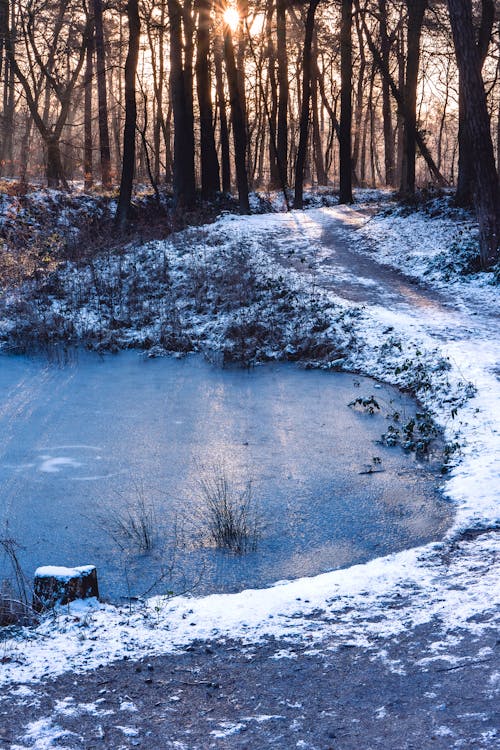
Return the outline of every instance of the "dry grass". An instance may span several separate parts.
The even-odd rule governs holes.
[[[18,557],[19,546],[15,540],[9,537],[0,538],[0,552],[6,557],[11,570],[11,576],[0,582],[0,626],[21,625],[30,625],[36,621],[36,616],[32,607],[30,591],[27,584],[27,580],[21,568]]]
[[[199,478],[197,482],[200,496],[199,513],[202,533],[209,543],[218,549],[232,552],[236,554],[242,554],[256,550],[260,533],[260,524],[253,494],[251,481],[247,481],[243,488],[238,489],[230,479],[224,465],[216,464],[207,469]]]

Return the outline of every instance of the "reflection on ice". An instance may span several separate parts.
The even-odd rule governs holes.
[[[195,589],[201,593],[267,585],[279,579],[315,574],[439,538],[451,521],[451,507],[439,496],[431,466],[418,464],[413,457],[375,443],[388,426],[383,415],[364,415],[346,406],[354,398],[375,392],[386,410],[411,415],[412,401],[367,379],[344,374],[300,370],[290,365],[268,366],[249,371],[216,369],[198,358],[144,361],[136,352],[100,358],[84,353],[62,368],[35,359],[7,357],[0,358],[0,525],[8,524],[9,534],[24,546],[20,559],[29,576],[38,565],[98,565],[102,593],[114,598],[152,591]],[[221,461],[240,486],[251,480],[261,519],[258,549],[240,557],[209,547],[197,530],[199,466],[209,466]],[[139,502],[154,521],[154,545],[144,551],[108,532]],[[381,458],[381,472],[366,472],[374,457]]]

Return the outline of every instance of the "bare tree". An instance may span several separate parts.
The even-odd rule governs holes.
[[[139,51],[140,29],[140,22],[138,0],[127,0],[127,14],[129,30],[128,51],[125,66],[125,120],[123,140],[123,150],[122,171],[119,197],[115,217],[115,222],[120,229],[125,229],[129,219],[135,164],[135,142],[137,118],[136,91],[136,79]]]
[[[235,54],[231,29],[227,23],[224,29],[224,52],[228,84],[230,100],[235,157],[235,165],[238,190],[239,204],[241,213],[250,213],[248,178],[246,164],[247,141],[244,102],[240,85],[241,79],[236,66]]]
[[[484,268],[489,268],[498,261],[500,241],[500,195],[491,134],[490,120],[481,68],[481,58],[474,34],[471,0],[448,0],[448,4],[458,66],[462,84],[464,97],[466,131],[474,165],[475,182],[474,201],[479,223],[480,235],[481,260]]]
[[[303,192],[304,174],[306,162],[309,122],[310,97],[311,93],[312,45],[316,10],[320,0],[310,0],[307,11],[305,26],[305,34],[302,61],[303,68],[302,91],[302,99],[300,121],[300,129],[299,142],[295,167],[295,186],[293,208],[298,209],[303,207]]]
[[[206,199],[213,199],[216,193],[220,189],[219,166],[216,149],[213,121],[213,112],[211,94],[211,83],[209,61],[210,37],[210,26],[211,0],[198,0],[196,5],[198,14],[197,41],[196,73],[200,126],[200,151],[202,196]]]
[[[352,0],[342,0],[341,13],[340,47],[341,55],[341,107],[339,141],[340,147],[340,186],[339,203],[353,203],[352,186],[352,163],[351,140],[352,116],[352,22],[353,4]]]

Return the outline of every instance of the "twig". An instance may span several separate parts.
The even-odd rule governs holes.
[[[465,668],[469,666],[474,666],[483,664],[487,663],[491,661],[491,659],[483,659],[485,660],[471,661],[467,662],[463,664],[451,666],[451,667],[436,669],[435,672],[447,672]]]

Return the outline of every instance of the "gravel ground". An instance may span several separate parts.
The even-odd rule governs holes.
[[[250,647],[239,642],[195,643],[185,652],[136,663],[128,660],[84,674],[67,674],[47,683],[13,691],[0,702],[0,747],[19,748],[123,749],[137,747],[147,750],[170,748],[201,750],[208,748],[306,748],[322,750],[402,749],[500,748],[499,725],[500,668],[498,631],[493,626],[476,639],[456,633],[455,647],[443,658],[422,659],[422,654],[434,650],[436,633],[432,625],[425,625],[395,639],[384,639],[377,647],[361,648],[345,643],[331,647],[327,640],[319,649],[306,642],[293,643],[269,640]]]

